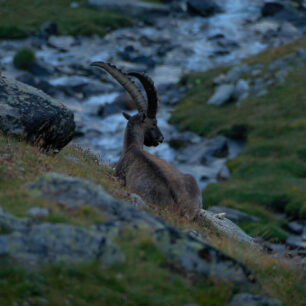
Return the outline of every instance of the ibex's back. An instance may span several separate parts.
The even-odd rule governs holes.
[[[124,113],[124,115],[128,122],[125,132],[123,151],[119,162],[116,167],[116,176],[122,180],[130,192],[137,193],[145,200],[154,204],[171,207],[177,210],[184,211],[189,216],[194,215],[202,206],[201,193],[195,180],[191,175],[182,173],[163,160],[143,150],[143,143],[147,146],[156,146],[163,141],[163,136],[157,125],[156,115],[158,102],[156,91],[152,81],[147,75],[136,73],[129,73],[129,75],[136,77],[142,82],[147,94],[148,102],[147,104],[141,93],[133,82],[129,79],[128,75],[124,74],[112,65],[99,62],[92,64],[103,68],[111,74],[129,92],[136,103],[139,113],[132,117]]]

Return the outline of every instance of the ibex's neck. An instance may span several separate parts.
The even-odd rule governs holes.
[[[122,154],[123,152],[123,154],[132,146],[134,146],[140,149],[144,148],[143,147],[144,139],[144,132],[142,128],[139,123],[137,123],[129,121],[125,130],[124,145]]]

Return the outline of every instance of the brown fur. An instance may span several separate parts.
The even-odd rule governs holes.
[[[143,150],[143,145],[147,131],[157,129],[159,130],[157,126],[153,127],[154,120],[147,118],[143,122],[139,114],[129,119],[125,132],[124,147],[121,158],[116,167],[116,174],[124,183],[130,192],[138,194],[145,200],[154,204],[179,210],[189,217],[193,217],[202,206],[201,193],[195,180],[192,176],[181,172],[163,160]],[[154,145],[158,144],[158,140],[162,134],[157,132],[155,134],[148,136],[147,145]],[[154,135],[158,135],[156,140]]]

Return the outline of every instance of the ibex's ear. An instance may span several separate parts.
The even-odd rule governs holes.
[[[146,115],[143,111],[141,114],[141,118],[142,122],[144,122],[146,118]]]
[[[131,118],[131,115],[128,114],[124,112],[122,113],[124,117],[128,120]]]

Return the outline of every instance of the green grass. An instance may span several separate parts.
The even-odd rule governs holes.
[[[20,304],[25,301],[31,305],[41,305],[46,300],[52,305],[62,305],[68,302],[72,305],[156,305],[181,305],[191,303],[202,305],[226,305],[237,290],[231,283],[213,281],[215,280],[189,278],[172,270],[166,260],[153,245],[146,232],[125,231],[116,242],[126,256],[126,262],[106,269],[96,262],[90,262],[79,264],[63,264],[49,265],[33,269],[0,258],[0,305],[10,305],[14,302]],[[50,215],[42,221],[68,223],[84,227],[105,220],[102,212],[89,207],[83,207],[75,211],[67,210],[53,203],[37,198],[27,191],[27,186],[43,173],[50,171],[54,171],[87,179],[101,185],[116,198],[127,200],[126,192],[113,176],[113,170],[106,165],[99,164],[96,157],[88,151],[84,151],[74,146],[65,147],[57,156],[43,154],[36,148],[12,138],[7,138],[0,134],[0,199],[1,207],[12,214],[23,217],[28,208],[35,206],[47,207],[50,211]],[[254,293],[263,295],[267,294],[280,299],[287,305],[301,305],[304,298],[303,275],[299,268],[265,254],[261,251],[247,249],[233,240],[217,237],[206,229],[198,225],[168,211],[155,208],[149,211],[161,217],[167,222],[184,229],[197,229],[211,238],[213,244],[221,250],[244,264],[251,270],[262,286],[258,285],[252,289]],[[268,211],[263,212],[254,208],[252,213],[266,220],[270,218]],[[8,233],[8,229],[1,227],[0,235]]]
[[[0,38],[21,38],[33,34],[39,30],[41,25],[47,21],[52,21],[57,23],[60,35],[91,35],[95,34],[103,36],[110,30],[132,25],[132,21],[128,18],[116,12],[104,11],[100,11],[86,6],[87,1],[83,0],[77,1],[80,7],[74,8],[70,7],[71,0],[54,0],[50,1],[32,0],[7,0],[1,2],[0,15]]]
[[[107,269],[102,267],[98,262],[92,262],[80,264],[59,264],[43,267],[38,271],[31,271],[4,261],[0,263],[0,304],[4,306],[27,301],[31,305],[41,305],[43,300],[47,300],[49,305],[120,305],[178,305],[192,303],[198,303],[202,305],[224,305],[233,293],[230,284],[199,281],[196,284],[164,268],[166,264],[164,258],[151,243],[144,240],[136,242],[130,241],[130,246],[122,246],[127,256],[127,262]]]
[[[233,103],[220,107],[214,107],[206,103],[213,92],[213,86],[212,79],[229,68],[225,67],[202,73],[195,73],[185,76],[181,81],[188,89],[186,96],[181,100],[173,113],[170,121],[178,126],[182,130],[191,130],[205,137],[214,137],[221,134],[238,139],[247,139],[247,145],[236,159],[228,161],[228,166],[232,173],[232,178],[227,181],[209,185],[203,194],[204,203],[205,207],[216,205],[227,205],[250,213],[253,207],[264,214],[268,212],[286,212],[290,217],[306,219],[306,165],[305,161],[306,151],[305,145],[306,133],[306,65],[302,64],[288,75],[285,83],[273,85],[266,96],[255,98],[250,96],[238,109]],[[256,233],[275,240],[285,241],[286,233],[282,230],[285,224],[272,215],[267,219],[262,219],[259,225],[242,225],[244,229],[253,234]],[[306,48],[306,39],[304,38],[287,45],[267,51],[244,61],[250,64],[266,63],[302,47]],[[263,227],[267,220],[273,222]]]

